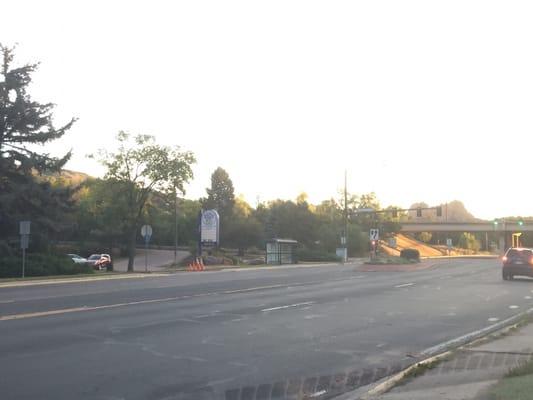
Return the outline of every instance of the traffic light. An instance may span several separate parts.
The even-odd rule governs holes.
[[[442,217],[442,206],[438,206],[437,208],[436,206],[436,213],[437,217]]]
[[[422,217],[422,210],[421,208],[417,208],[416,212],[417,216],[418,217]]]
[[[521,220],[519,220],[518,223],[519,226],[523,226],[523,223],[525,223]]]
[[[493,223],[496,227],[499,223],[498,220],[494,220]]]

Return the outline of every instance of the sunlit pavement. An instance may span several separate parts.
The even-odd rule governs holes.
[[[506,318],[532,306],[533,280],[502,281],[498,260],[456,260],[433,261],[438,266],[411,272],[362,272],[354,265],[333,267],[260,269],[235,272],[184,273],[149,279],[135,279],[0,289],[0,391],[8,399],[39,398],[70,399],[74,398],[179,399],[241,399],[300,398],[305,394],[318,399],[362,386],[415,362],[423,350]]]

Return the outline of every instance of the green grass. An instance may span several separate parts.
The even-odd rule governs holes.
[[[366,264],[377,265],[400,264],[411,264],[418,263],[418,261],[411,260],[400,257],[392,256],[387,256],[385,257],[378,257],[364,263]]]
[[[506,374],[505,378],[521,377],[524,376],[529,375],[533,375],[533,361],[529,361],[529,362],[523,364],[517,367],[512,369]]]
[[[490,389],[487,399],[490,400],[531,400],[533,397],[533,376],[529,375],[521,376],[505,378]]]
[[[509,399],[516,400],[531,400],[533,397],[533,361],[530,361],[512,369],[505,375],[503,379],[490,389],[487,398],[490,400],[505,400]]]

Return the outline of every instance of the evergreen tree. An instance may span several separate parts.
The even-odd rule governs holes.
[[[63,211],[70,206],[71,191],[38,178],[44,174],[57,173],[70,157],[70,152],[59,158],[53,157],[46,153],[39,153],[36,149],[36,145],[44,145],[63,136],[74,123],[74,119],[58,129],[54,126],[52,112],[55,104],[49,103],[43,104],[31,99],[28,89],[32,76],[39,64],[28,64],[18,67],[13,67],[14,49],[0,44],[0,211],[0,238],[16,232],[16,221],[22,219],[30,219],[39,225],[43,234],[45,230],[57,230],[59,225],[55,223]]]
[[[213,208],[217,210],[221,218],[227,218],[232,215],[235,202],[234,188],[233,183],[228,174],[223,168],[219,167],[213,172],[211,179],[211,188],[206,189],[208,196],[204,203],[205,208]]]

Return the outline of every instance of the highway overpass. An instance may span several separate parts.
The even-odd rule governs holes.
[[[524,232],[533,232],[533,222],[528,222],[524,221],[521,225],[518,221],[502,221],[497,224],[490,221],[488,222],[403,222],[400,230],[402,233],[437,232],[447,232],[451,233],[464,232],[468,232],[472,233],[476,232],[487,233],[498,233],[498,247],[502,253],[510,246],[520,246],[520,234]],[[486,247],[488,247],[488,235],[485,236]]]
[[[426,232],[533,232],[533,222],[523,222],[523,226],[516,221],[509,221],[501,222],[496,225],[491,221],[489,222],[405,222],[401,223],[401,232],[411,233]]]

